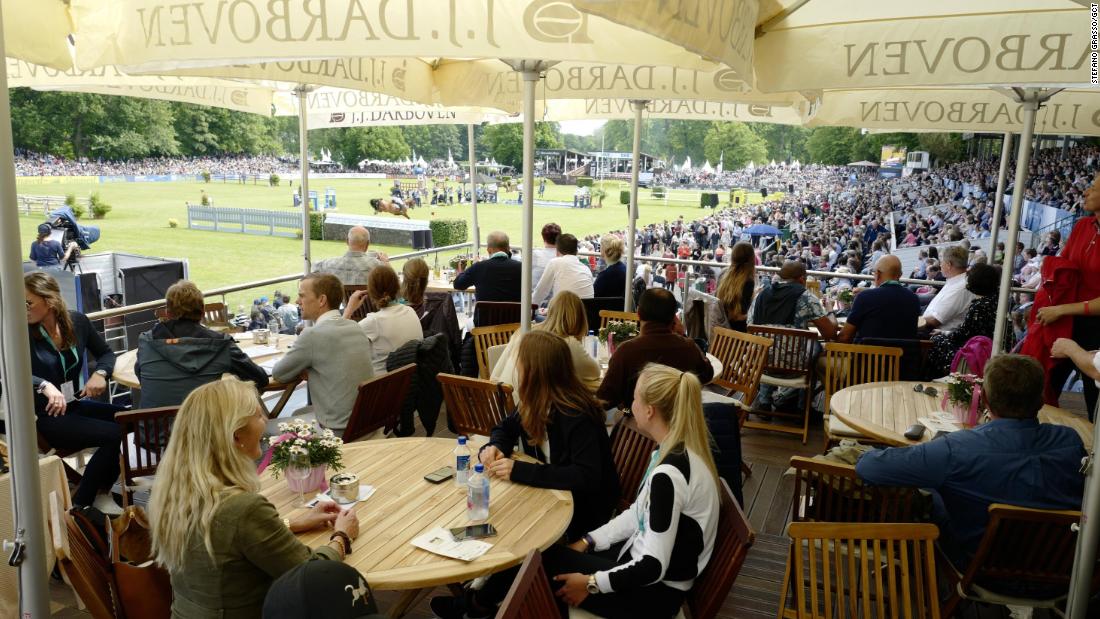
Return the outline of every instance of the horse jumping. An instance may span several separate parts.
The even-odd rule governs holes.
[[[408,207],[398,199],[384,199],[376,198],[370,200],[370,204],[376,213],[388,213],[404,217],[409,220]]]

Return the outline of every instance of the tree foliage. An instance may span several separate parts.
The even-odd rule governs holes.
[[[853,147],[861,138],[859,129],[844,127],[820,127],[813,130],[806,143],[806,150],[812,162],[833,165],[843,165],[856,160],[851,157]]]
[[[482,133],[482,141],[486,144],[491,157],[501,164],[508,165],[518,168],[522,167],[523,141],[523,128],[521,123],[506,123],[486,126]],[[534,132],[535,148],[561,148],[563,144],[557,123],[536,122]]]
[[[761,163],[768,161],[768,151],[765,139],[750,129],[746,124],[739,122],[721,122],[712,124],[703,141],[705,158],[715,165],[721,160],[725,170],[741,169],[750,161]]]

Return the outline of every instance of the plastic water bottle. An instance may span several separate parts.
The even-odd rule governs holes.
[[[454,477],[456,485],[463,487],[467,485],[470,474],[470,464],[471,452],[467,445],[467,436],[459,436],[457,440],[457,446],[454,451],[455,459],[455,475]]]
[[[490,488],[488,479],[484,474],[484,466],[478,462],[474,467],[474,473],[470,476],[467,487],[467,514],[470,521],[486,520],[489,515]]]
[[[585,348],[589,355],[594,359],[598,359],[598,352],[599,344],[598,339],[594,332],[591,329],[585,339]]]

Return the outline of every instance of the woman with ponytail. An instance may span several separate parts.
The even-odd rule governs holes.
[[[562,600],[603,617],[674,617],[679,611],[687,593],[712,556],[719,512],[718,478],[701,405],[701,385],[694,374],[651,363],[641,372],[635,389],[632,412],[640,428],[658,442],[634,504],[611,521],[568,546],[554,546],[544,554],[544,563]]]
[[[358,323],[372,343],[371,359],[374,375],[386,373],[386,361],[389,354],[411,340],[423,340],[423,331],[418,316],[412,308],[397,302],[400,284],[394,269],[385,263],[370,270],[366,291],[355,291],[348,300],[344,312],[344,318],[351,318],[362,304],[364,293],[368,296],[377,311],[369,313]]]

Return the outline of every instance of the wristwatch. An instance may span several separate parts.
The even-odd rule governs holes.
[[[106,370],[100,369],[98,369],[93,373],[101,376],[105,379],[109,378],[108,377],[108,374]]]
[[[586,587],[588,593],[593,595],[601,593],[599,587],[597,583],[595,573],[588,576]]]

